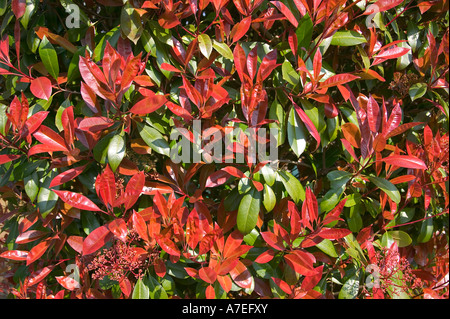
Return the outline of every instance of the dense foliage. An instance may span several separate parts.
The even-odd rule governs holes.
[[[449,122],[449,59],[448,0],[279,0],[96,0],[0,0],[0,233],[0,293],[12,298],[448,298]],[[190,152],[181,162],[177,160],[182,152]],[[253,157],[254,142],[261,146]]]

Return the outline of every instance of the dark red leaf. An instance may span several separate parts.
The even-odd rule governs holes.
[[[20,158],[23,155],[7,154],[1,154],[0,157],[0,165],[3,164],[7,163],[16,159]]]
[[[28,251],[16,250],[8,250],[10,251],[6,251],[0,254],[0,257],[8,259],[21,261],[26,260],[29,252]]]
[[[104,130],[111,126],[115,123],[114,121],[108,118],[104,117],[89,117],[80,121],[78,128],[79,129],[83,131],[88,131],[93,133]]]

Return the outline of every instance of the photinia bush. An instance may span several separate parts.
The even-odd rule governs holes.
[[[448,298],[449,243],[449,106],[448,0],[282,0],[278,1],[254,0],[92,0],[76,1],[0,0],[1,31],[0,36],[0,294],[6,298],[112,298],[131,299],[196,298],[200,299],[287,298]]]

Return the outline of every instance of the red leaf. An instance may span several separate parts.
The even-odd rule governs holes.
[[[230,176],[231,175],[227,172],[223,170],[219,170],[208,176],[207,180],[206,181],[205,187],[215,187],[223,184],[227,181]]]
[[[119,205],[124,204],[126,210],[130,209],[136,202],[142,192],[143,188],[145,184],[145,175],[143,171],[140,171],[139,173],[133,176],[130,180],[127,185],[124,193],[120,199],[115,204],[116,208]]]
[[[136,57],[132,57],[132,55],[129,55],[124,69],[120,86],[120,90],[121,92],[125,92],[130,86],[132,82],[139,72],[140,68],[141,56],[142,53],[139,53]]]
[[[360,78],[361,77],[357,76],[347,73],[342,73],[344,74],[339,74],[332,76],[323,82],[320,82],[320,88],[322,89],[344,84]]]
[[[209,267],[201,267],[199,271],[199,275],[202,280],[210,284],[214,284],[215,280],[216,282],[217,275],[216,271],[213,268]]]
[[[43,231],[35,230],[29,230],[19,235],[15,240],[16,244],[23,244],[34,241],[47,235],[48,235],[48,233]]]
[[[226,259],[221,263],[218,271],[218,275],[224,276],[224,275],[228,274],[231,270],[235,268],[239,260],[238,258],[233,258],[229,259]],[[251,245],[250,247],[252,247]]]
[[[33,79],[31,82],[30,89],[34,96],[35,96],[40,99],[44,99],[47,100],[51,97],[52,91],[52,86],[51,82],[48,78],[44,77],[40,77]]]
[[[23,155],[7,154],[1,154],[0,157],[0,165],[6,163],[7,163],[16,159],[20,158]]]
[[[26,265],[28,266],[29,265],[41,257],[45,252],[48,248],[50,246],[51,242],[50,240],[46,240],[46,241],[41,242],[32,248],[29,252],[27,256],[27,261]]]
[[[265,80],[271,73],[275,68],[279,66],[279,64],[276,64],[277,56],[277,50],[275,49],[271,51],[263,58],[263,59],[260,65],[257,76],[257,81],[260,82]]]
[[[166,252],[170,255],[178,257],[180,256],[180,251],[173,241],[166,237],[160,235],[156,237],[156,240],[160,247]]]
[[[308,291],[312,289],[319,283],[322,278],[322,274],[324,265],[315,268],[316,272],[316,274],[312,276],[306,276],[303,280],[301,286],[301,290],[306,291]]]
[[[28,251],[16,250],[8,250],[10,251],[6,251],[0,254],[0,257],[8,259],[20,261],[27,260],[28,253],[29,253]]]
[[[81,287],[80,283],[71,277],[69,276],[56,276],[55,278],[61,286],[62,286],[66,289],[70,290],[71,291],[78,289],[82,288]]]
[[[69,191],[61,190],[53,190],[63,201],[73,207],[88,211],[96,211],[105,212],[98,207],[98,206],[85,196],[81,194]]]
[[[83,237],[79,236],[70,236],[69,238],[68,236],[67,242],[74,250],[80,254],[82,254],[83,244]]]
[[[280,251],[283,251],[285,248],[283,244],[283,242],[281,238],[277,236],[273,233],[269,231],[265,231],[267,232],[261,232],[261,235],[266,243],[273,248]]]
[[[305,225],[306,226],[312,230],[313,230],[312,224],[317,220],[318,216],[318,205],[317,200],[310,188],[306,188],[305,200],[302,205],[302,220]]]
[[[270,1],[288,20],[296,29],[298,25],[298,22],[295,17],[286,5],[280,1]]]
[[[123,294],[128,298],[131,295],[132,291],[132,286],[128,278],[125,278],[119,282],[119,285]]]
[[[293,240],[298,237],[299,234],[303,227],[301,219],[300,214],[297,207],[294,202],[290,201],[288,201],[288,208],[290,215],[290,225],[291,227],[290,232],[290,236],[292,240]]]
[[[246,68],[246,59],[245,52],[238,42],[237,43],[233,52],[234,60],[235,67],[241,82],[244,82],[244,76]]]
[[[362,14],[367,15],[373,14],[379,12],[383,12],[395,7],[403,2],[403,0],[378,0],[378,1],[371,5],[367,7],[365,12]]]
[[[110,205],[113,208],[116,196],[117,189],[116,191],[116,183],[114,175],[108,163],[103,172],[99,174],[95,182],[95,186],[96,192],[98,196],[103,202],[106,206]]]
[[[154,94],[152,96],[148,96],[134,105],[129,111],[130,112],[134,114],[140,115],[144,115],[155,111],[165,104],[167,100],[164,95]]]
[[[295,112],[296,111],[300,118],[316,141],[317,141],[315,150],[319,147],[321,139],[320,140],[320,135],[313,123],[304,111],[299,106],[294,103]]]
[[[72,180],[83,172],[87,165],[86,163],[85,165],[69,169],[56,176],[51,182],[49,187],[51,188],[59,185],[63,184]]]
[[[318,234],[321,238],[333,240],[337,239],[342,238],[352,233],[350,230],[347,229],[325,228],[326,227],[322,228]]]
[[[68,152],[69,150],[66,143],[62,137],[51,129],[46,126],[42,125],[41,126],[38,131],[36,131],[33,135],[37,140],[44,144],[47,148],[52,150],[53,151],[59,151]]]
[[[46,276],[48,276],[53,269],[55,265],[51,265],[40,269],[32,273],[28,278],[28,286],[32,286],[38,283],[43,280]]]
[[[28,118],[25,124],[26,130],[25,129],[27,136],[28,139],[28,135],[33,134],[41,125],[41,124],[45,119],[49,113],[48,111],[41,111],[34,114]]]
[[[258,263],[266,263],[270,262],[273,258],[275,256],[276,252],[270,249],[268,249],[268,250],[264,252],[255,259],[255,262]]]
[[[236,42],[244,36],[250,28],[252,20],[252,18],[250,15],[242,20],[233,27],[233,31],[235,28],[236,30],[233,37],[233,43]]]
[[[279,278],[273,277],[270,278],[286,293],[289,294],[293,293],[292,292],[292,290],[289,284],[286,283],[286,282]]]
[[[160,67],[163,71],[164,70],[172,72],[181,73],[182,71],[171,65],[166,63],[162,63]]]
[[[369,98],[367,104],[367,115],[369,126],[372,132],[374,132],[374,133],[378,132],[381,125],[381,114],[380,109],[378,104],[372,96],[373,95],[369,95]]]
[[[163,259],[157,258],[154,262],[154,269],[156,274],[161,278],[165,276],[166,272],[166,267]]]
[[[83,131],[88,131],[93,133],[104,130],[111,126],[115,123],[114,121],[108,118],[104,117],[90,117],[84,119],[80,121],[80,122],[77,128]]]
[[[168,10],[166,10],[163,14],[159,16],[158,22],[162,28],[169,29],[173,28],[181,23],[178,19],[176,15],[172,12]]]
[[[73,141],[75,137],[75,122],[74,117],[73,106],[70,106],[65,109],[64,110],[61,115],[61,123],[64,129],[64,136],[67,144],[74,146],[73,145]]]
[[[135,230],[136,230],[138,234],[144,241],[148,242],[149,240],[148,234],[147,231],[147,225],[145,222],[145,221],[141,215],[137,212],[133,212],[132,218],[134,231]]]
[[[230,271],[230,274],[234,282],[240,287],[245,289],[247,288],[251,288],[253,283],[253,278],[251,274],[246,267],[241,261],[238,261],[238,262],[235,268]]]
[[[372,66],[376,65],[385,61],[388,59],[394,59],[402,56],[408,53],[411,50],[408,48],[398,47],[394,47],[394,48],[386,50],[381,53],[377,54],[374,58],[374,61],[372,62]]]
[[[315,258],[311,254],[300,250],[296,250],[292,252],[285,255],[284,258],[290,267],[296,272],[302,275],[307,276],[312,276],[316,274],[316,272],[313,267],[313,263],[312,258]]]
[[[205,293],[206,298],[209,299],[215,299],[215,291],[213,286],[212,285],[208,285],[206,288]]]
[[[107,224],[108,229],[118,238],[122,241],[126,243],[126,240],[128,232],[127,226],[125,222],[122,218],[117,218]]]
[[[87,255],[91,254],[95,252],[102,247],[111,239],[113,234],[110,231],[106,226],[100,226],[92,231],[84,240],[82,249],[83,255]]]
[[[396,127],[389,132],[386,136],[386,139],[400,134],[413,127],[424,123],[422,122],[409,122],[411,123],[406,123]]]
[[[386,163],[394,166],[398,166],[406,168],[427,170],[427,168],[426,164],[420,159],[416,157],[412,156],[402,155],[393,155],[382,159],[380,160]]]

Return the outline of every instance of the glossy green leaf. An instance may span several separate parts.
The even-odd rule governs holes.
[[[132,295],[132,299],[150,299],[150,295],[149,288],[144,282],[144,280],[140,278],[141,279],[138,279],[134,287],[134,289]]]
[[[53,46],[48,40],[46,36],[44,36],[39,47],[39,55],[42,61],[42,62],[49,73],[54,79],[57,79],[59,74],[59,68],[58,57],[56,52]]]
[[[298,204],[300,201],[304,201],[305,199],[305,191],[299,180],[290,173],[290,172],[279,170],[278,173],[279,179],[283,184],[286,190],[291,197],[294,202]]]
[[[293,152],[298,156],[302,154],[306,148],[306,131],[305,127],[303,123],[300,119],[297,113],[295,111],[293,106],[289,113],[287,124],[287,135],[289,144],[291,147]]]
[[[117,134],[112,137],[108,146],[107,156],[108,160],[108,162],[113,172],[115,172],[117,168],[118,167],[125,156],[126,150],[126,143],[124,131],[119,134]]]
[[[393,201],[398,204],[401,200],[401,196],[396,186],[387,180],[383,178],[371,176],[369,176],[369,180],[388,195],[391,199]]]
[[[200,51],[208,60],[212,52],[213,46],[212,42],[210,38],[207,34],[200,34],[198,37],[198,42]]]
[[[334,34],[332,39],[331,41],[331,45],[344,46],[354,46],[359,44],[366,43],[367,41],[364,36],[356,31],[352,30],[347,30],[343,31],[338,31]]]
[[[339,293],[338,298],[341,299],[356,299],[358,295],[359,289],[360,280],[359,278],[359,274],[354,274],[356,275],[351,276],[344,284]]]
[[[161,154],[165,155],[169,157],[170,155],[170,147],[168,143],[160,132],[153,128],[148,125],[140,123],[137,123],[138,130],[140,135],[147,145],[151,147],[155,151]]]
[[[234,58],[233,53],[230,48],[226,43],[222,42],[218,42],[217,40],[213,39],[212,40],[212,44],[213,48],[225,58],[231,60],[232,62]]]
[[[241,201],[239,205],[237,217],[237,225],[238,229],[241,233],[246,234],[250,233],[256,226],[261,204],[261,193],[256,190],[253,186],[252,189],[243,196]]]
[[[427,84],[425,83],[414,83],[409,89],[409,94],[411,98],[412,102],[413,101],[420,98],[425,95],[425,94],[427,91]]]

